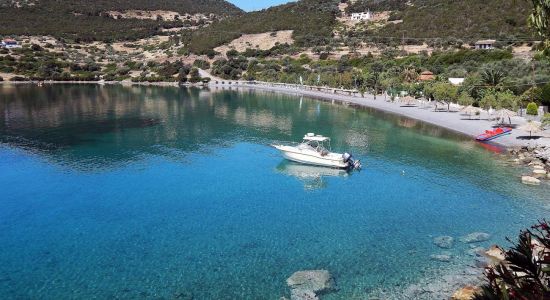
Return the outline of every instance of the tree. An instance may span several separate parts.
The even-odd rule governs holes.
[[[436,83],[434,87],[433,96],[434,94],[435,99],[444,103],[448,105],[447,106],[448,111],[450,111],[450,105],[452,102],[456,102],[458,98],[458,88],[455,86],[451,84],[447,83]]]
[[[458,98],[458,103],[461,105],[466,106],[473,105],[475,101],[475,99],[468,94],[468,93],[464,91],[462,92],[461,92]]]
[[[511,91],[507,90],[503,92],[497,92],[495,96],[497,101],[495,105],[495,108],[504,108],[509,109],[513,111],[517,111],[519,104],[519,98],[512,93]]]
[[[543,105],[550,106],[550,83],[548,83],[542,87],[540,91],[540,103]]]
[[[493,67],[494,68],[488,68],[482,71],[481,75],[481,79],[483,84],[494,88],[499,87],[504,83],[504,78],[505,80],[506,75],[503,71]]]
[[[497,105],[497,101],[494,90],[487,90],[484,94],[482,98],[480,99],[479,104],[480,107],[486,110],[488,110],[493,107]]]
[[[527,104],[531,102],[538,102],[540,103],[542,99],[542,90],[538,87],[535,86],[530,88],[526,91],[520,96],[521,103],[526,105]]]

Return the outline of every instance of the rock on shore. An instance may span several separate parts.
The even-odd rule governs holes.
[[[451,300],[472,300],[476,293],[481,292],[481,288],[480,288],[476,286],[468,285],[456,291],[453,295],[452,294]]]
[[[521,179],[523,184],[530,185],[540,185],[541,181],[538,179],[534,177],[530,176],[522,176],[522,178]]]

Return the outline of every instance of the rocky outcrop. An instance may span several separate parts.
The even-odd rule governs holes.
[[[497,245],[493,245],[487,250],[484,253],[485,256],[490,259],[493,264],[497,264],[500,263],[505,260],[505,251]]]
[[[530,176],[522,176],[521,180],[523,184],[530,185],[540,185],[541,181],[538,179],[534,177]]]
[[[460,238],[460,242],[461,241],[465,243],[474,243],[486,241],[490,239],[490,234],[482,232],[474,232]]]
[[[433,243],[434,241],[434,244],[441,248],[448,249],[452,248],[454,242],[454,238],[450,236],[440,236],[435,238],[434,237]]]
[[[305,271],[298,271],[291,275],[287,280],[287,284],[291,289],[291,300],[317,300],[319,294],[331,292],[335,290],[336,288],[334,280],[331,275],[327,270],[307,270]]]
[[[545,180],[550,179],[550,147],[546,146],[540,146],[536,147],[524,146],[524,147],[510,150],[510,153],[518,158],[514,159],[514,161],[520,164],[527,165],[532,168],[532,174],[526,174],[520,178],[523,184],[530,185],[537,185],[541,184],[541,180]]]
[[[452,295],[451,300],[469,300],[473,299],[476,294],[477,293],[481,292],[481,288],[476,286],[474,286],[468,285],[458,290]]]

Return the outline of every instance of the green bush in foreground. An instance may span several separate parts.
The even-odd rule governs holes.
[[[536,103],[532,102],[527,105],[526,112],[528,115],[537,116],[538,114],[538,107]]]
[[[481,293],[475,296],[473,300],[491,300],[502,299],[541,300],[550,299],[550,226],[545,219],[529,229],[520,232],[517,244],[505,253],[505,262],[492,267],[488,267],[485,273],[488,283],[482,287]]]

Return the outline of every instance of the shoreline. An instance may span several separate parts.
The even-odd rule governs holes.
[[[482,113],[480,119],[468,119],[467,115],[464,115],[460,112],[434,111],[432,107],[409,106],[400,105],[400,103],[394,102],[389,102],[384,100],[384,95],[377,95],[375,100],[373,95],[365,93],[364,97],[351,95],[346,95],[299,89],[294,89],[283,87],[241,83],[237,84],[209,84],[210,88],[236,90],[241,89],[270,91],[283,94],[304,96],[323,101],[346,105],[373,109],[388,113],[405,117],[430,124],[465,136],[474,139],[477,135],[482,133],[486,130],[491,130],[496,123],[487,119],[488,115],[487,112]],[[538,139],[518,139],[518,137],[528,136],[530,134],[514,128],[510,135],[500,137],[487,143],[502,146],[508,149],[524,147],[550,146],[550,136],[543,135]],[[512,123],[518,127],[527,122],[523,117],[512,117]]]
[[[319,87],[314,88],[333,91],[331,93],[318,90],[301,88],[297,85],[269,83],[255,83],[230,80],[220,81],[216,80],[206,84],[180,84],[176,82],[146,82],[112,81],[103,82],[95,81],[46,81],[41,84],[86,84],[130,86],[134,85],[149,86],[157,86],[210,88],[216,90],[256,90],[267,91],[289,95],[305,96],[314,99],[343,105],[374,109],[379,111],[409,118],[436,126],[465,136],[474,139],[477,135],[493,128],[494,122],[487,119],[488,113],[484,112],[477,118],[470,119],[458,111],[434,111],[432,107],[410,106],[401,105],[397,102],[384,101],[384,95],[374,95],[365,93],[364,96],[355,95],[359,93],[353,91]],[[539,139],[521,139],[517,137],[529,136],[529,132],[524,132],[515,128],[510,135],[500,137],[487,143],[502,146],[508,149],[525,147],[550,146],[550,135],[543,133]],[[37,81],[2,81],[1,85],[20,84],[37,84]],[[523,117],[512,117],[512,123],[518,127],[527,122]],[[349,94],[336,93],[344,91]]]

